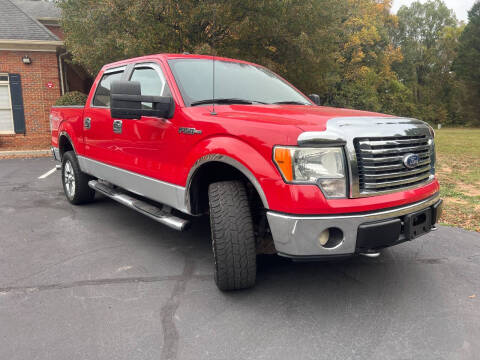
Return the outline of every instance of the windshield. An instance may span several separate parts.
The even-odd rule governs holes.
[[[309,101],[300,93],[272,72],[264,68],[242,63],[215,60],[215,96],[213,94],[213,60],[207,59],[177,59],[168,61],[187,107],[192,106],[212,103],[214,98],[216,103],[232,103],[251,104],[260,103],[269,104],[282,103],[286,104],[311,105]]]

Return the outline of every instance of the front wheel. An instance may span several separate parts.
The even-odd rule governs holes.
[[[212,242],[215,264],[214,276],[217,287],[221,290],[235,290],[247,288],[254,286],[256,279],[256,252],[255,237],[251,212],[245,187],[241,181],[225,181],[211,184],[208,188]]]
[[[64,191],[68,201],[73,204],[77,205],[93,201],[96,192],[88,186],[88,182],[91,178],[86,174],[81,171],[76,157],[74,151],[69,151],[64,154],[62,158],[62,180]]]

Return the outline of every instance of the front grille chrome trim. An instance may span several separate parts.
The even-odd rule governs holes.
[[[365,166],[364,164],[363,169],[366,171],[386,171],[390,170],[403,169],[405,165],[401,164],[396,164],[392,165],[388,165],[372,166]],[[423,165],[430,164],[430,160],[431,159],[427,158],[424,160],[419,162],[419,166]]]
[[[419,168],[416,169],[403,172],[387,173],[377,174],[365,173],[361,175],[366,181],[368,179],[373,180],[380,180],[385,179],[396,178],[413,175],[428,172],[429,174],[431,167],[430,169],[430,165],[425,167]]]
[[[349,198],[356,198],[376,196],[413,189],[427,185],[434,181],[434,166],[435,150],[433,140],[433,132],[430,126],[425,122],[415,119],[388,116],[382,117],[363,116],[359,117],[340,117],[327,120],[326,131],[319,131],[305,132],[299,135],[297,142],[299,146],[333,146],[332,139],[336,146],[343,146],[347,158],[349,185]],[[406,168],[403,164],[404,156],[411,153],[417,154],[419,158],[418,167],[412,170]],[[386,178],[387,173],[404,173],[401,175]]]
[[[427,179],[430,177],[430,173],[427,173],[427,174],[420,175],[422,176],[407,179],[399,180],[389,181],[378,183],[370,183],[366,182],[365,184],[365,188],[368,189],[373,189],[384,188],[402,185],[406,184],[410,184],[415,182],[419,182],[423,180]]]
[[[406,139],[384,140],[375,140],[374,145],[379,146],[397,146],[415,144],[422,143],[426,143],[425,139],[423,138],[416,139],[418,138],[414,139]],[[364,145],[368,145],[368,146],[372,145],[372,142],[368,140],[362,140],[360,141],[359,142],[360,146]]]
[[[372,156],[379,155],[388,154],[411,153],[418,153],[427,152],[431,149],[429,145],[420,145],[422,146],[408,147],[391,148],[383,149],[368,149],[360,147],[359,146],[360,151],[368,155],[374,155]]]
[[[429,180],[432,173],[431,163],[432,143],[427,135],[421,136],[393,136],[389,138],[354,138],[354,144],[357,158],[359,187],[360,193],[364,193],[381,192],[391,190],[396,190],[400,191],[406,186],[410,186],[413,184],[421,184]],[[404,157],[408,154],[415,154],[419,156],[419,162],[416,168],[412,169],[407,168],[404,163]],[[397,156],[389,156],[393,154]]]

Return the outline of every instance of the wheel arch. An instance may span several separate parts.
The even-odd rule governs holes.
[[[185,194],[185,203],[191,214],[196,215],[203,213],[208,205],[208,188],[209,184],[219,181],[232,180],[240,179],[251,185],[265,209],[269,209],[268,201],[262,188],[259,182],[252,172],[244,165],[240,162],[228,156],[221,154],[211,154],[203,157],[198,160],[191,169],[188,175]]]
[[[75,146],[71,138],[66,131],[61,131],[59,137],[58,142],[60,157],[60,159],[62,159],[64,154],[68,151],[74,151],[76,155],[76,153]]]

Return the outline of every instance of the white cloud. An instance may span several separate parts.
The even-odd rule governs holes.
[[[454,11],[458,19],[467,22],[468,20],[468,12],[471,8],[475,2],[475,0],[444,0],[447,6]],[[393,0],[392,13],[396,13],[401,6],[405,5],[409,6],[415,0]],[[425,0],[420,0],[421,2],[425,2]]]

